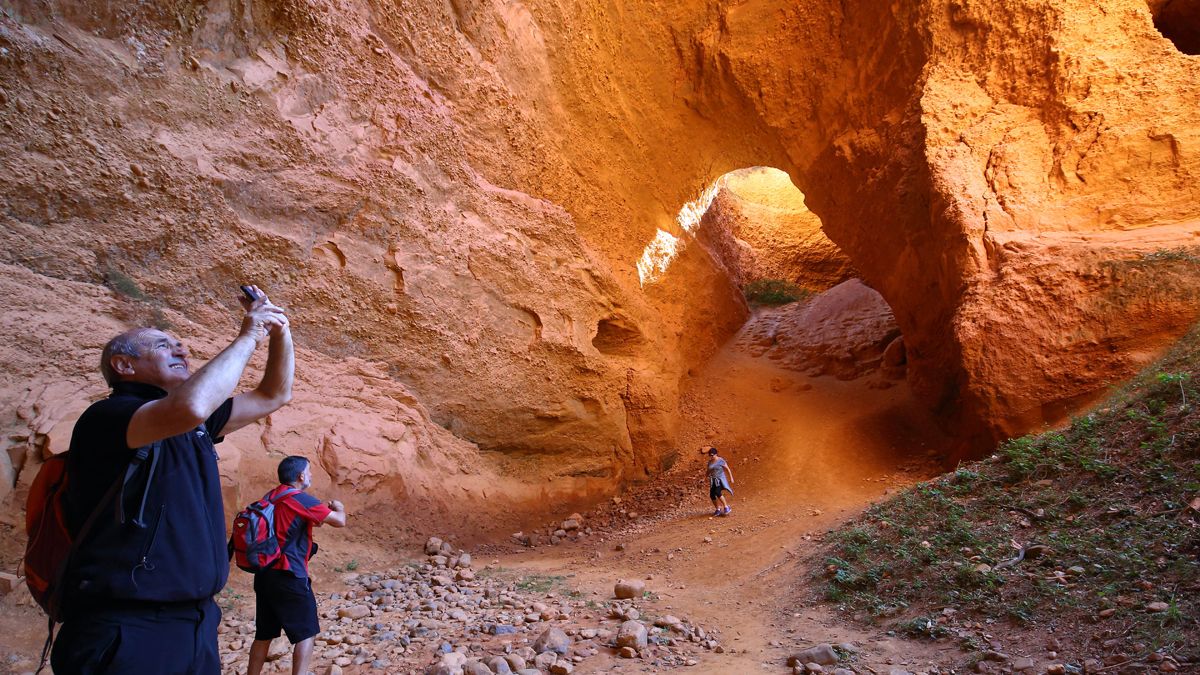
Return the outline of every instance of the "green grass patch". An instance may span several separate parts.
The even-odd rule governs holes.
[[[763,279],[750,282],[744,286],[743,292],[747,301],[754,304],[776,306],[791,303],[811,297],[813,293],[809,290],[789,281],[778,279]]]
[[[529,575],[523,577],[515,583],[515,587],[520,591],[534,593],[546,593],[557,587],[565,586],[566,577],[558,575]]]
[[[146,300],[147,297],[135,280],[118,270],[110,267],[105,271],[104,276],[105,284],[117,293],[136,300]]]
[[[937,639],[965,635],[964,625],[1000,623],[1037,630],[1056,625],[1094,625],[1102,610],[1115,609],[1114,630],[1102,642],[1109,651],[1144,652],[1147,648],[1192,651],[1200,641],[1200,513],[1190,506],[1200,495],[1200,328],[1189,333],[1167,356],[1117,391],[1105,403],[1061,429],[1009,440],[992,456],[906,490],[830,534],[811,564],[823,598],[860,620],[884,624],[904,636]],[[1167,603],[1167,611],[1148,611],[1151,602]],[[1017,563],[1018,550],[1041,546]]]

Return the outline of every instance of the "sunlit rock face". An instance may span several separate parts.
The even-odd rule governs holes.
[[[87,400],[103,393],[93,367],[102,341],[127,324],[156,321],[211,351],[236,329],[235,284],[256,281],[289,309],[304,356],[304,422],[287,433],[273,423],[274,452],[320,453],[327,479],[401,496],[412,493],[386,480],[405,451],[426,459],[430,474],[467,484],[500,475],[493,493],[537,495],[520,484],[584,494],[657,469],[673,450],[680,378],[732,335],[747,313],[735,280],[684,207],[730,170],[767,165],[785,170],[828,236],[893,310],[906,345],[909,384],[953,428],[985,443],[1056,417],[1146,361],[1198,314],[1197,100],[1200,65],[1158,31],[1153,21],[1186,23],[1140,1],[815,2],[669,3],[299,0],[160,4],[17,0],[0,17],[1,270],[16,294],[26,284],[57,300],[44,316],[11,301],[3,309],[6,477],[23,473]],[[379,403],[411,431],[372,431]],[[372,401],[361,415],[344,415],[345,399]],[[351,386],[340,376],[358,364],[370,372]],[[78,340],[36,340],[64,330]]]
[[[697,51],[714,54],[700,83],[729,82],[771,126],[793,162],[786,167],[828,235],[894,310],[907,350],[909,384],[960,434],[978,440],[963,451],[986,449],[996,439],[1053,421],[1143,364],[1198,316],[1200,264],[1193,146],[1200,131],[1194,114],[1200,65],[1156,31],[1150,9],[1142,2],[983,3],[855,3],[844,12],[761,3],[728,8],[714,21],[713,42]],[[758,28],[769,15],[779,20],[780,31],[768,35]],[[740,100],[722,89],[719,101]]]
[[[822,291],[855,276],[850,260],[822,231],[820,219],[805,206],[803,196],[785,172],[767,167],[755,167],[729,173],[719,180],[718,190],[702,221],[698,236],[718,255],[734,282],[741,286],[754,281],[783,280],[813,291]]]

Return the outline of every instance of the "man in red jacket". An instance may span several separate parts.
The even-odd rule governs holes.
[[[277,473],[280,484],[266,496],[275,502],[275,530],[282,556],[271,568],[255,574],[254,587],[256,594],[256,624],[255,639],[251,646],[248,675],[259,675],[266,660],[271,642],[283,632],[293,645],[292,674],[306,675],[312,655],[314,638],[320,631],[315,597],[308,573],[308,561],[316,548],[312,535],[313,527],[325,524],[340,528],[346,526],[346,514],[342,502],[335,500],[324,503],[302,491],[311,486],[312,473],[309,461],[302,456],[289,456],[280,463]],[[288,491],[292,494],[276,499],[281,494]]]

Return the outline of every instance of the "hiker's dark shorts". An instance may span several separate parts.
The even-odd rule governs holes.
[[[112,602],[71,613],[59,631],[52,650],[51,665],[57,675],[90,675],[128,673],[155,673],[179,675],[221,675],[217,638],[217,630],[222,613],[212,600],[176,603]]]
[[[299,578],[286,571],[268,570],[255,574],[254,587],[256,595],[256,640],[272,640],[284,632],[291,643],[295,644],[315,636],[320,631],[315,597],[312,590],[310,578]]]
[[[712,482],[710,485],[710,499],[715,501],[720,498],[723,492],[728,490],[722,483],[716,482]],[[731,490],[729,494],[733,494]]]

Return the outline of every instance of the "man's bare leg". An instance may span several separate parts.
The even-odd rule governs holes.
[[[292,664],[292,675],[307,675],[312,656],[314,644],[314,637],[310,637],[294,645]]]
[[[271,640],[254,640],[250,649],[250,655],[247,675],[260,675],[262,669],[266,661],[269,651]]]

